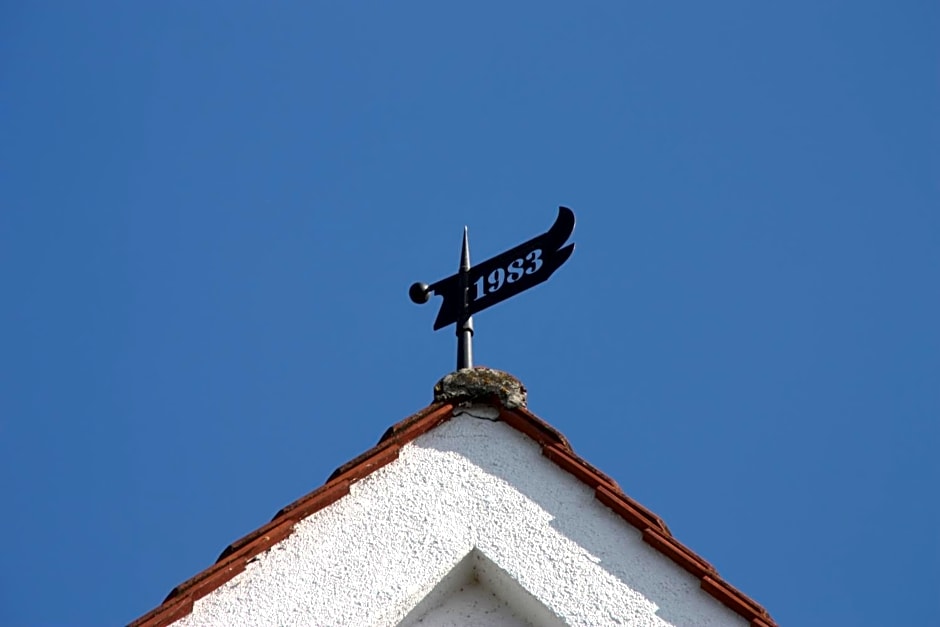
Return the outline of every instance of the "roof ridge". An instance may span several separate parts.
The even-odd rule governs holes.
[[[194,602],[232,579],[260,554],[290,535],[297,522],[330,505],[349,493],[350,485],[398,458],[402,446],[452,418],[459,404],[452,402],[436,402],[389,427],[375,446],[337,468],[322,486],[280,509],[269,523],[235,541],[223,550],[216,563],[172,589],[162,604],[130,623],[128,627],[164,627],[192,612]],[[561,468],[594,490],[596,499],[641,532],[644,541],[698,579],[703,590],[750,622],[753,627],[776,627],[776,623],[762,606],[723,580],[713,566],[677,540],[659,517],[623,492],[616,482],[575,453],[565,437],[555,428],[523,407],[500,407],[499,419],[538,443],[544,456]]]

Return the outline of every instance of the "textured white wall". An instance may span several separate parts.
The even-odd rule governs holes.
[[[548,608],[563,624],[592,626],[607,625],[747,625],[746,621],[700,590],[697,580],[642,541],[641,534],[593,498],[593,491],[543,457],[537,444],[507,425],[463,414],[404,446],[398,459],[351,486],[350,494],[298,524],[292,535],[261,555],[234,579],[195,603],[193,612],[175,625],[255,625],[396,626],[474,549],[492,565],[485,576],[504,579],[494,584],[513,611],[537,625]],[[478,408],[476,415],[492,415],[490,408]]]
[[[533,627],[562,627],[557,619],[553,621],[551,613],[523,591],[514,590],[512,586],[502,586],[498,578],[491,573],[503,571],[474,549],[406,617],[398,627]],[[543,616],[531,615],[529,611],[532,604],[538,605]],[[518,602],[527,597],[529,602]]]

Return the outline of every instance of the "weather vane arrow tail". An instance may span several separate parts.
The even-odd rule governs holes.
[[[554,224],[548,231],[474,266],[470,266],[467,233],[465,228],[460,271],[430,285],[416,283],[411,286],[409,294],[413,302],[421,304],[428,301],[432,293],[444,297],[434,325],[434,331],[458,322],[458,336],[462,339],[458,346],[458,353],[464,352],[461,348],[466,337],[466,354],[469,355],[469,338],[472,334],[472,322],[470,316],[547,280],[572,255],[574,244],[564,245],[574,229],[575,219],[573,212],[565,207],[559,207],[559,212]],[[469,367],[469,360],[458,360],[458,368]]]

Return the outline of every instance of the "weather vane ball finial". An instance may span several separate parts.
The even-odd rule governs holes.
[[[416,282],[409,287],[409,298],[416,304],[423,304],[429,301],[431,296],[428,283]]]
[[[474,266],[470,266],[468,234],[465,226],[464,231],[459,272],[429,285],[418,281],[409,287],[409,297],[416,304],[427,303],[432,293],[443,296],[443,301],[434,324],[434,331],[456,322],[458,339],[458,370],[472,367],[471,340],[473,333],[472,315],[507,299],[547,280],[572,255],[574,244],[564,245],[574,228],[575,220],[573,212],[565,207],[559,207],[559,212],[554,224],[547,232]]]

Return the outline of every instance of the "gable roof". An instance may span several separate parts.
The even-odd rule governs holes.
[[[592,489],[597,500],[640,531],[645,542],[698,579],[703,590],[756,627],[777,625],[764,608],[722,579],[714,567],[674,538],[665,523],[652,512],[625,494],[612,479],[575,454],[565,437],[553,427],[530,412],[523,406],[525,392],[517,380],[503,373],[481,368],[449,375],[435,386],[435,403],[388,428],[375,446],[335,470],[324,485],[281,509],[269,523],[229,545],[221,554],[215,564],[173,589],[161,605],[131,623],[131,627],[161,627],[172,623],[192,612],[194,602],[212,592],[243,571],[250,561],[290,535],[297,523],[347,495],[351,485],[398,458],[403,446],[452,418],[460,407],[470,402],[485,401],[498,408],[500,421],[520,432],[538,444],[544,457]]]

